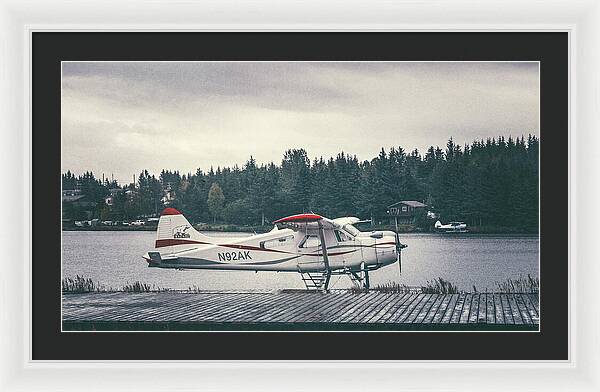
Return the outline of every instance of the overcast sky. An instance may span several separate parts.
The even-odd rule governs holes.
[[[157,175],[162,168],[194,173],[198,167],[207,172],[209,167],[243,165],[251,155],[260,163],[280,163],[284,150],[291,148],[305,148],[311,158],[335,156],[340,150],[355,155],[361,160],[371,159],[384,147],[400,146],[409,151],[417,147],[423,153],[429,145],[444,146],[450,136],[459,144],[498,135],[539,135],[539,102],[538,63],[414,63],[380,62],[373,63],[257,62],[205,62],[159,63],[63,62],[62,119],[63,171],[70,170],[78,174],[90,169],[99,177],[113,174],[120,183],[128,182],[144,168]]]

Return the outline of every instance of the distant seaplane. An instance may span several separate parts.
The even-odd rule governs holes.
[[[352,225],[361,222],[357,217],[346,217],[331,219],[312,213],[307,213],[289,216],[275,221],[273,229],[268,233],[236,238],[217,238],[207,236],[197,231],[179,211],[173,208],[166,208],[162,213],[158,225],[154,251],[149,251],[144,257],[149,267],[187,269],[236,270],[292,272],[300,273],[307,289],[328,289],[331,276],[345,274],[360,287],[369,289],[369,272],[397,262],[401,269],[401,250],[408,245],[400,243],[398,232],[388,231],[361,232]]]
[[[438,231],[446,233],[466,233],[468,232],[466,223],[462,222],[451,222],[445,225],[443,224],[438,220],[435,224],[434,228]]]

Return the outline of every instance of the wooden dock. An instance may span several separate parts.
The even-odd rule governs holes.
[[[354,293],[350,291],[312,292],[298,290],[269,292],[254,291],[185,293],[179,292],[160,292],[138,293],[108,292],[63,295],[63,330],[369,330],[539,330],[539,300],[536,294],[465,293],[459,294],[385,293],[375,291]]]

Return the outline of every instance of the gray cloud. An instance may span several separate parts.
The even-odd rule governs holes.
[[[82,84],[95,83],[94,89],[99,96],[133,106],[157,103],[178,105],[204,99],[219,100],[258,105],[272,108],[287,109],[292,105],[298,110],[317,110],[322,103],[350,98],[344,90],[319,81],[318,77],[310,81],[314,66],[304,63],[170,63],[161,62],[151,63],[126,63],[64,63],[63,68],[64,87],[68,89],[82,88]],[[106,83],[123,87],[106,89]]]
[[[159,63],[65,62],[63,66],[62,130],[63,138],[63,170],[113,173],[120,181],[128,181],[132,174],[146,168],[152,171],[169,168],[193,172],[199,167],[205,170],[212,166],[243,164],[251,154],[260,162],[279,161],[285,148],[305,147],[311,156],[331,156],[342,150],[356,155],[361,159],[371,159],[382,147],[401,146],[408,150],[416,148],[422,151],[430,145],[443,145],[451,135],[459,144],[497,135],[539,134],[538,63],[385,63],[294,62],[272,63],[250,62]]]

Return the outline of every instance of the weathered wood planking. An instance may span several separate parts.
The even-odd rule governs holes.
[[[374,291],[369,292],[333,291],[328,293],[299,291],[267,292],[206,292],[192,293],[170,292],[135,293],[92,293],[63,295],[63,322],[136,322],[207,323],[285,324],[300,323],[420,325],[462,324],[513,325],[539,326],[539,296],[532,294],[465,293],[457,294],[385,293]]]

